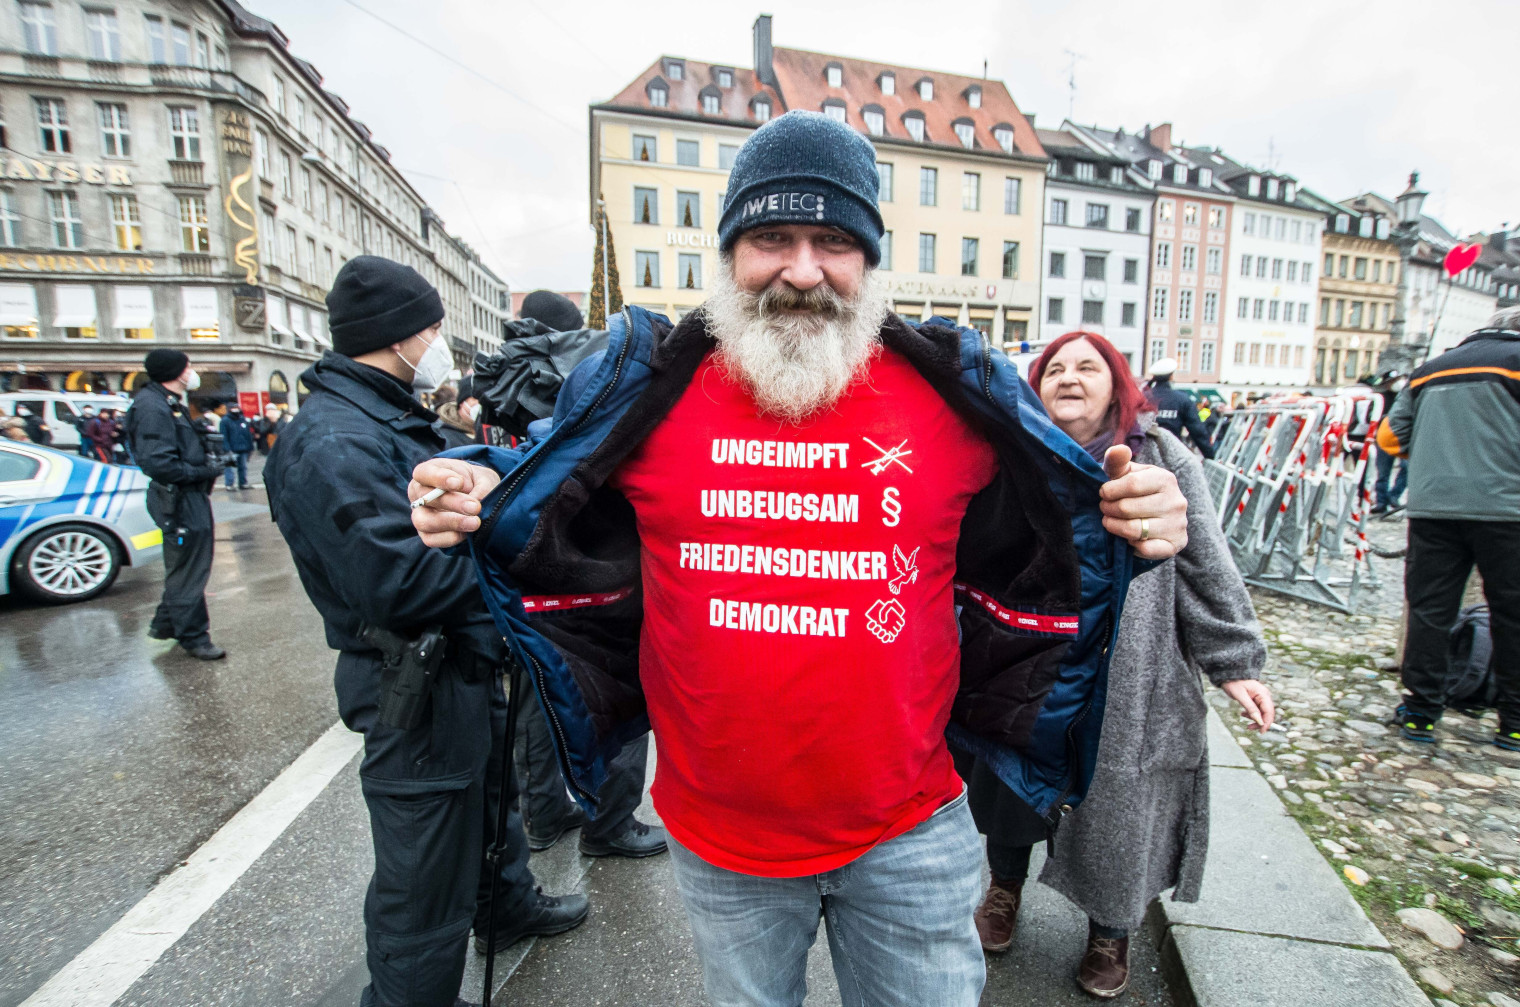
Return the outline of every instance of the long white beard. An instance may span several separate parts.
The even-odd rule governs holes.
[[[806,292],[779,283],[757,294],[738,288],[731,269],[725,262],[703,307],[709,331],[719,344],[716,359],[727,376],[743,383],[763,413],[796,424],[837,402],[857,378],[864,377],[879,348],[880,328],[888,312],[885,282],[869,269],[854,298],[845,299],[824,283]]]

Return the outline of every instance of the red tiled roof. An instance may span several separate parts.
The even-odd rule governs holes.
[[[759,92],[772,97],[772,115],[779,115],[787,108],[771,88],[759,82],[751,69],[662,56],[606,104],[613,106],[634,107],[707,118],[715,118],[755,125],[750,110],[750,101]],[[716,117],[703,115],[700,97],[701,91],[709,85],[716,87],[717,68],[732,70],[733,86],[720,89],[722,114]],[[656,77],[665,82],[668,89],[667,105],[661,109],[651,105],[648,95],[648,86]],[[684,64],[683,80],[671,81],[665,72],[666,63],[675,59]]]
[[[1001,153],[1001,148],[991,132],[996,125],[1008,125],[1014,129],[1014,153],[1043,158],[1045,153],[1036,134],[1001,81],[965,76],[779,47],[774,49],[773,65],[788,108],[820,111],[828,97],[844,100],[848,124],[867,133],[861,109],[868,105],[881,106],[885,121],[885,136],[912,141],[901,118],[909,110],[921,111],[925,120],[925,142],[964,149],[953,129],[954,121],[964,118],[974,123],[976,148]],[[895,95],[884,95],[877,81],[884,71],[896,74]],[[842,86],[835,88],[828,87],[826,67],[837,63],[842,69]],[[933,81],[933,101],[921,100],[916,86],[924,77]],[[981,108],[971,108],[964,93],[972,86],[982,88]]]

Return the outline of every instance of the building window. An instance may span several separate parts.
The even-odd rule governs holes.
[[[1280,310],[1280,302],[1274,298],[1268,305],[1268,320],[1276,322],[1279,318]]]
[[[1082,322],[1085,324],[1102,325],[1104,320],[1104,302],[1096,300],[1083,300],[1082,305]]]
[[[884,133],[884,113],[877,108],[862,110],[862,117],[870,134],[878,136]]]
[[[1150,340],[1149,359],[1149,364],[1154,364],[1166,355],[1166,340],[1163,338],[1154,338]]]
[[[1206,252],[1206,272],[1213,275],[1219,275],[1222,271],[1222,262],[1223,254],[1222,249],[1215,247],[1209,247]]]
[[[635,283],[636,287],[653,288],[661,287],[659,253],[651,251],[635,251]]]
[[[201,161],[201,149],[197,110],[191,107],[169,107],[171,141],[173,156],[176,160]],[[289,159],[287,154],[286,159],[286,168],[288,173]]]
[[[313,213],[313,193],[312,176],[310,170],[303,167],[300,172],[300,192],[303,209],[308,213]]]
[[[1181,250],[1181,260],[1180,267],[1183,271],[1190,272],[1196,271],[1196,262],[1197,246],[1190,244],[1184,244]]]
[[[1138,233],[1141,229],[1141,211],[1137,208],[1128,208],[1126,212],[1125,231],[1132,233]]]
[[[103,156],[123,159],[131,156],[130,134],[127,105],[114,103],[99,103],[97,107]]]
[[[1264,256],[1258,256],[1256,259],[1256,278],[1266,278],[1269,265],[1269,260]]]
[[[1198,373],[1208,374],[1214,371],[1215,342],[1210,341],[1200,343],[1200,352]]]
[[[1052,323],[1064,323],[1064,299],[1060,298],[1047,298],[1047,310],[1046,321]]]
[[[1108,229],[1109,213],[1110,207],[1105,204],[1096,204],[1088,203],[1086,209],[1086,224],[1087,228]]]
[[[1237,364],[1243,364],[1245,360],[1246,343],[1238,342],[1234,344],[1233,363]]]
[[[1251,343],[1249,346],[1249,363],[1252,365],[1258,365],[1261,361],[1261,343]]]
[[[90,59],[115,62],[121,60],[121,41],[117,17],[114,11],[100,10],[85,10],[85,21]]]
[[[931,167],[922,167],[920,171],[920,205],[929,206],[937,206],[937,183],[938,169]]]
[[[648,96],[652,107],[664,108],[668,106],[668,90],[666,87],[652,84],[648,90]]]
[[[187,26],[178,22],[170,22],[170,37],[172,61],[177,65],[186,66],[191,65],[190,44],[190,34]],[[283,93],[280,111],[283,115]]]
[[[304,244],[303,268],[305,277],[311,282],[315,282],[318,278],[316,274],[317,266],[317,248],[315,239],[311,237],[306,237]],[[398,238],[394,252],[397,257],[401,254],[399,247],[400,243]]]
[[[980,87],[973,85],[966,90],[966,97],[969,107],[976,109],[981,107],[982,103],[982,92]]]
[[[647,135],[633,134],[632,139],[632,156],[635,161],[658,162],[656,137]]]
[[[702,93],[701,100],[703,113],[709,115],[721,115],[721,94],[714,92]]]
[[[1361,257],[1355,258],[1353,273],[1354,279],[1364,281],[1367,279],[1368,265],[1368,259]]]
[[[269,136],[263,129],[255,129],[254,134],[254,145],[255,151],[254,156],[259,176],[264,179],[272,179],[269,157]]]
[[[1303,324],[1308,324],[1308,316],[1309,304],[1306,302],[1301,302],[1298,306],[1298,323]],[[1387,321],[1388,306],[1384,304],[1384,323]]]
[[[57,44],[56,27],[53,8],[50,3],[32,2],[32,0],[22,0],[18,5],[22,25],[25,49],[30,53],[42,55],[57,55]]]
[[[975,147],[974,126],[971,122],[957,121],[953,126],[955,134],[964,148],[971,149]]]
[[[1049,253],[1049,271],[1048,275],[1053,278],[1064,278],[1066,274],[1066,256],[1064,252],[1053,252]]]
[[[1084,279],[1106,281],[1106,256],[1099,254],[1084,254]]]
[[[72,151],[71,137],[68,125],[66,107],[63,100],[51,98],[34,98],[34,103],[39,131],[41,149],[45,152],[54,153],[67,153]]]
[[[719,69],[716,73],[716,79],[717,83],[720,88],[731,88],[733,85],[733,74],[731,70],[727,69]]]
[[[1364,302],[1359,301],[1351,302],[1349,322],[1349,327],[1354,328],[1362,328],[1362,324],[1364,307]]]
[[[978,276],[979,239],[975,238],[962,238],[961,275],[966,276]]]
[[[634,187],[634,223],[659,224],[658,203],[658,191],[653,188]]]
[[[318,209],[321,219],[325,223],[330,223],[332,215],[330,190],[327,182],[323,180],[318,182],[318,193],[317,197]]]
[[[1265,311],[1265,299],[1259,298],[1253,299],[1252,316],[1253,320],[1263,320]]]
[[[83,246],[83,227],[80,215],[78,198],[73,192],[48,192],[48,198],[54,246],[59,248],[76,249]]]
[[[1192,339],[1180,338],[1176,342],[1177,370],[1183,372],[1191,372],[1191,365]]]
[[[1005,177],[1004,192],[1004,213],[1008,215],[1016,215],[1020,213],[1021,191],[1021,179],[1014,177]]]
[[[838,122],[844,123],[847,119],[847,110],[845,105],[837,100],[825,102],[822,109],[823,113],[828,117]]]
[[[1217,323],[1219,312],[1219,292],[1209,291],[1203,294],[1203,312],[1202,321],[1206,324]]]
[[[919,240],[918,268],[921,273],[934,273],[936,256],[936,235],[929,233],[920,233]]]
[[[700,141],[687,139],[676,139],[677,164],[684,166],[700,166]]]
[[[965,172],[963,176],[962,195],[962,210],[975,211],[980,211],[980,183],[981,177],[979,173]]]
[[[1283,277],[1284,260],[1279,258],[1272,260],[1271,276],[1275,280],[1281,280]]]
[[[1004,241],[1002,255],[1002,277],[1006,279],[1018,279],[1018,263],[1019,243],[1015,241]]]
[[[1208,225],[1211,229],[1218,229],[1224,227],[1224,208],[1216,207],[1209,208]],[[1211,355],[1212,352],[1212,344],[1204,344]]]
[[[877,166],[879,181],[879,202],[893,202],[894,165],[889,162],[878,162]]]
[[[826,76],[827,86],[834,88],[838,88],[842,86],[842,66],[835,64],[830,64],[826,69]]]
[[[1157,220],[1163,223],[1168,223],[1172,221],[1174,212],[1174,203],[1170,200],[1159,200],[1157,204]]]
[[[1053,225],[1066,225],[1068,218],[1068,211],[1069,205],[1067,200],[1063,199],[1052,199],[1050,205],[1050,223]]]
[[[1159,321],[1163,321],[1167,319],[1168,296],[1169,292],[1167,288],[1161,287],[1154,290],[1153,295],[1152,318]]]
[[[1299,267],[1299,263],[1295,260],[1292,260],[1287,263],[1287,278],[1288,282],[1296,282]]]
[[[1172,244],[1168,242],[1157,243],[1155,266],[1159,269],[1168,269],[1171,265]]]
[[[115,248],[124,251],[141,251],[143,247],[141,233],[141,221],[136,197],[131,195],[113,194],[110,199]]]
[[[12,192],[8,190],[0,190],[0,246],[9,247],[15,247],[21,244],[20,224],[21,219],[14,207],[13,196]]]
[[[877,268],[890,272],[893,268],[892,241],[893,232],[885,229],[879,244],[881,258]]]
[[[1237,317],[1240,319],[1247,319],[1249,315],[1249,311],[1250,299],[1246,297],[1242,297],[1238,299],[1238,312]]]
[[[1277,361],[1276,359],[1277,345],[1268,343],[1270,344],[1265,344],[1265,354],[1264,365],[1268,367],[1276,366]],[[1286,352],[1284,352],[1284,363],[1286,363]]]
[[[726,144],[720,143],[718,147],[718,165],[721,170],[730,170],[733,164],[739,150],[739,146],[734,144]]]
[[[767,122],[771,119],[772,113],[772,104],[768,98],[757,98],[752,105],[752,112],[754,120],[761,123]]]
[[[1173,166],[1172,173],[1172,180],[1174,184],[1182,185],[1187,183],[1188,177],[1188,169],[1186,165],[1178,164]]]
[[[293,163],[291,155],[287,152],[282,152],[280,159],[280,186],[282,195],[287,199],[294,199],[293,182]]]
[[[1179,293],[1177,304],[1177,321],[1182,322],[1191,322],[1193,318],[1194,291],[1190,289],[1182,289]]]
[[[182,239],[182,249],[187,252],[209,253],[209,220],[204,196],[179,196],[178,200]],[[293,258],[294,249],[290,251]]]
[[[927,102],[934,100],[934,85],[932,80],[925,78],[918,83],[917,88],[920,99]]]
[[[923,142],[925,138],[925,121],[921,114],[910,114],[904,116],[903,121],[910,138],[916,142]]]
[[[1073,174],[1076,179],[1080,181],[1093,181],[1096,177],[1096,166],[1090,162],[1076,162],[1073,166]]]
[[[197,32],[196,37],[196,47],[195,66],[203,68],[209,68],[211,59],[209,39],[204,34]]]
[[[678,257],[678,267],[677,284],[680,289],[698,290],[702,289],[702,258],[701,254],[681,253]]]
[[[1187,203],[1184,205],[1183,222],[1184,226],[1197,226],[1199,219],[1199,205],[1195,203]]]
[[[1000,126],[993,129],[993,134],[995,141],[1001,149],[1010,154],[1013,152],[1014,132],[1010,127],[1004,126]]]
[[[1138,259],[1130,258],[1124,259],[1123,274],[1123,282],[1127,284],[1133,284],[1138,282]]]
[[[1338,256],[1338,272],[1337,274],[1339,278],[1347,278],[1348,274],[1348,269],[1349,257],[1344,255]]]
[[[895,95],[895,74],[891,72],[885,72],[880,75],[878,81],[881,92],[885,95]]]
[[[683,227],[700,227],[700,193],[677,191],[677,214],[676,225]]]
[[[676,61],[671,61],[666,64],[666,75],[672,80],[679,81],[684,79],[684,64]]]
[[[1124,302],[1121,306],[1121,327],[1134,327],[1136,323],[1136,304],[1133,302]]]

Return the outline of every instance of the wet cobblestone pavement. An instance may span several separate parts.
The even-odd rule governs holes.
[[[1436,745],[1420,745],[1401,740],[1392,721],[1401,696],[1396,659],[1402,607],[1402,559],[1373,559],[1381,588],[1360,594],[1357,614],[1346,615],[1262,590],[1252,591],[1269,645],[1266,679],[1278,700],[1278,725],[1263,738],[1247,730],[1226,696],[1214,689],[1209,697],[1254,765],[1279,793],[1291,813],[1326,856],[1436,1004],[1509,1006],[1520,993],[1520,755],[1501,751],[1491,744],[1498,720],[1492,711],[1477,719],[1450,712],[1436,727]],[[1401,547],[1406,525],[1396,520],[1371,524],[1368,540],[1383,552]]]

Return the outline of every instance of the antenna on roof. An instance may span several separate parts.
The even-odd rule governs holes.
[[[1073,119],[1075,94],[1076,92],[1075,69],[1078,61],[1086,58],[1084,54],[1081,54],[1069,49],[1062,50],[1069,57],[1068,68],[1068,82],[1069,92],[1068,119]]]
[[[986,80],[988,76],[988,60],[984,59],[983,75],[983,79]]]

